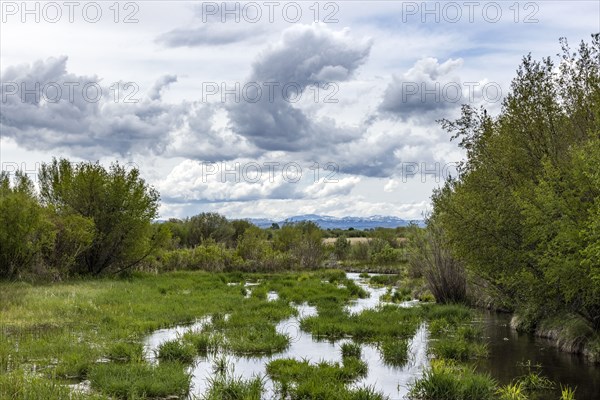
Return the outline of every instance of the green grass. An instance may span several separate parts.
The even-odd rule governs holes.
[[[344,358],[342,364],[322,361],[317,363],[310,363],[306,360],[282,359],[271,361],[267,366],[267,373],[276,383],[278,394],[281,398],[298,399],[337,399],[341,400],[360,399],[384,399],[383,395],[370,388],[352,389],[347,385],[365,376],[368,372],[366,363],[359,358],[350,356]]]
[[[385,274],[383,275],[378,275],[370,276],[369,280],[369,284],[370,283],[374,285],[394,285],[401,280],[401,276],[397,274]]]
[[[341,345],[340,351],[343,358],[348,357],[353,357],[360,358],[361,356],[361,345],[357,343],[350,342],[346,342]]]
[[[133,363],[129,364],[117,363],[97,364],[90,369],[89,376],[92,388],[104,394],[118,398],[123,399],[152,398],[174,396],[184,397],[188,394],[191,377],[180,363],[166,363],[155,366],[144,363]]]
[[[384,363],[391,366],[395,366],[399,367],[404,365],[408,360],[408,340],[404,339],[398,340],[387,340],[381,343],[380,350]]]
[[[0,372],[4,373],[33,367],[53,377],[56,382],[86,379],[99,360],[105,358],[116,364],[132,365],[142,360],[142,339],[156,329],[191,323],[204,316],[213,316],[209,330],[198,334],[186,334],[179,345],[170,344],[162,349],[162,358],[189,362],[191,357],[219,349],[245,355],[262,355],[280,352],[289,346],[289,338],[276,332],[275,324],[297,313],[291,303],[308,303],[314,305],[334,303],[341,307],[351,299],[365,295],[364,291],[346,279],[343,271],[329,270],[316,272],[265,274],[187,272],[172,272],[159,275],[135,273],[126,278],[83,279],[51,284],[36,284],[0,282]],[[232,282],[241,284],[246,281],[260,282],[259,286],[252,286],[252,296],[245,298],[239,286],[227,286]],[[278,292],[281,300],[267,302],[265,294],[270,291]],[[136,374],[129,379],[145,379],[143,374]]]
[[[343,304],[331,303],[317,306],[319,314],[301,320],[301,328],[306,331],[311,332],[315,337],[333,340],[347,337],[351,337],[360,342],[376,342],[388,338],[409,338],[414,334],[420,322],[418,311],[391,306],[385,306],[374,309],[366,310],[357,315],[350,315],[342,309]]]
[[[0,398],[4,399],[19,400],[35,400],[39,399],[48,400],[62,400],[66,399],[77,400],[81,400],[85,399],[94,400],[107,399],[106,397],[98,394],[85,394],[73,391],[65,385],[61,384],[55,380],[25,372],[21,370],[17,370],[4,374],[0,374]]]
[[[143,345],[138,342],[117,342],[110,346],[107,351],[106,357],[112,361],[117,362],[141,362],[143,358]]]
[[[262,379],[258,377],[247,379],[219,374],[209,380],[209,387],[208,391],[203,398],[205,400],[260,400],[264,389],[264,384]]]
[[[512,383],[502,386],[498,389],[496,393],[500,400],[527,400],[527,396],[524,391],[521,383]]]
[[[159,345],[156,356],[162,362],[179,362],[184,364],[188,364],[192,363],[197,353],[195,347],[191,343],[183,341],[177,339],[163,342]]]
[[[475,373],[472,368],[462,365],[438,360],[434,360],[429,370],[427,370],[422,378],[413,383],[410,389],[409,398],[416,400],[484,400],[496,398],[497,386],[495,381],[487,375]]]
[[[208,331],[196,332],[188,331],[182,336],[182,340],[191,344],[195,349],[197,354],[201,356],[205,357],[209,354],[215,354],[219,349],[223,347],[224,338],[223,338],[222,334]]]
[[[197,356],[204,357],[215,354],[260,357],[277,353],[289,348],[291,338],[276,331],[276,324],[298,314],[294,304],[306,303],[317,308],[318,315],[302,319],[300,327],[318,339],[352,338],[352,343],[345,343],[341,348],[343,363],[310,363],[292,360],[288,366],[273,364],[271,372],[282,377],[277,382],[282,393],[292,393],[299,398],[380,399],[380,394],[368,388],[349,389],[348,385],[366,374],[366,365],[361,359],[360,343],[370,343],[378,346],[386,363],[399,366],[406,361],[408,341],[425,320],[433,328],[432,336],[456,337],[470,346],[480,344],[477,331],[468,325],[475,313],[465,307],[432,305],[410,308],[387,305],[350,315],[344,309],[350,300],[365,297],[369,294],[338,269],[270,274],[183,272],[172,272],[159,275],[135,273],[127,278],[90,280],[86,279],[48,285],[0,283],[0,371],[3,379],[17,379],[17,371],[30,371],[33,367],[43,375],[32,384],[23,381],[26,388],[51,383],[59,389],[67,382],[90,379],[93,393],[120,398],[181,396],[189,391],[190,381],[185,369]],[[189,331],[176,340],[163,343],[157,350],[159,366],[149,365],[143,359],[142,338],[158,329],[196,322],[200,317],[209,321],[198,331]],[[222,381],[215,381],[215,390],[243,386],[241,381],[222,377],[228,368],[225,357],[214,371]],[[249,281],[256,282],[249,297],[245,297],[240,286]],[[271,291],[278,292],[279,300],[267,301],[266,294]],[[448,357],[450,350],[439,350],[440,356]],[[294,370],[301,371],[303,377],[293,375]]]
[[[487,357],[487,348],[485,344],[481,343],[476,343],[470,342],[464,339],[453,337],[438,339],[430,342],[430,351],[436,358],[449,359],[459,361],[467,361],[473,359]]]
[[[404,287],[403,288],[399,288],[393,291],[392,288],[388,288],[387,292],[381,296],[381,301],[397,304],[405,301],[409,301],[413,299],[412,290],[408,288]]]

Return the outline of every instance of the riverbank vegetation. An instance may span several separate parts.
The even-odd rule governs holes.
[[[530,56],[525,57],[498,116],[492,116],[483,109],[478,110],[464,105],[461,118],[455,121],[443,121],[443,125],[466,152],[467,158],[460,167],[460,175],[449,181],[433,195],[434,208],[429,224],[444,232],[447,246],[473,277],[475,295],[486,296],[494,306],[516,311],[514,325],[519,329],[554,338],[563,348],[585,353],[600,362],[600,251],[600,176],[598,172],[600,157],[600,36],[595,34],[590,44],[583,42],[575,52],[562,40],[562,53],[557,64],[549,58],[537,61]],[[551,323],[558,315],[562,324]]]

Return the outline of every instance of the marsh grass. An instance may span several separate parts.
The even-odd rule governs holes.
[[[449,337],[447,338],[438,339],[430,343],[430,351],[436,358],[456,360],[457,361],[467,361],[473,359],[486,357],[488,353],[486,345],[483,343],[476,343],[468,341],[462,338],[454,337]]]
[[[145,363],[106,363],[94,365],[90,370],[89,377],[92,388],[107,395],[125,399],[144,398],[163,398],[171,396],[185,397],[188,393],[191,377],[185,370],[184,366],[178,363],[162,363],[157,366],[150,365]]]
[[[571,388],[567,386],[563,387],[561,384],[561,396],[560,400],[575,400],[575,393],[576,389],[571,389]]]
[[[340,348],[341,354],[343,358],[349,357],[353,357],[360,358],[361,356],[361,345],[357,343],[351,342],[346,342],[342,344]]]
[[[406,301],[412,300],[412,291],[408,288],[404,287],[395,289],[389,288],[385,294],[381,296],[381,301],[397,304]]]
[[[368,371],[367,364],[362,360],[356,357],[349,356],[343,358],[343,364],[323,361],[316,363],[310,363],[306,360],[284,359],[273,360],[267,366],[267,375],[276,382],[279,394],[282,398],[299,399],[338,399],[342,400],[351,399],[383,399],[384,396],[368,388],[350,389],[348,385],[365,376]]]
[[[510,383],[499,388],[496,393],[500,400],[527,400],[527,396],[524,391],[521,383],[516,382],[514,383]]]
[[[408,340],[404,339],[398,340],[389,340],[383,341],[379,347],[382,358],[385,364],[392,366],[399,367],[405,365],[408,360]]]
[[[198,332],[188,331],[182,336],[182,340],[191,344],[195,348],[198,355],[204,357],[210,354],[215,354],[219,349],[223,347],[224,339],[222,335],[218,333],[207,331],[202,331]]]
[[[264,389],[264,381],[259,377],[257,377],[246,379],[229,375],[219,374],[209,379],[209,388],[207,392],[203,397],[204,400],[261,400]]]
[[[556,384],[541,374],[541,366],[534,364],[527,360],[518,364],[518,367],[525,370],[524,374],[516,378],[510,383],[500,387],[497,391],[500,400],[520,400],[548,398],[552,396],[552,392]],[[574,399],[574,391],[567,387],[561,387],[561,399]]]
[[[113,344],[107,349],[106,357],[112,361],[117,362],[141,362],[143,359],[143,345],[138,342],[129,342],[121,341]]]
[[[125,278],[74,281],[49,285],[35,285],[0,283],[1,297],[11,300],[1,304],[0,323],[0,372],[17,380],[13,372],[34,367],[48,377],[47,381],[59,385],[68,380],[90,379],[93,391],[119,398],[182,396],[189,391],[190,379],[184,369],[196,357],[224,353],[250,357],[270,355],[284,350],[290,345],[290,337],[276,331],[276,324],[298,314],[293,304],[308,304],[317,308],[319,314],[301,320],[301,328],[322,339],[352,338],[355,346],[346,348],[342,364],[310,364],[294,361],[290,368],[302,371],[306,379],[283,374],[277,385],[298,395],[310,393],[336,396],[334,398],[379,398],[377,394],[346,388],[348,384],[366,373],[366,365],[360,358],[359,344],[405,343],[424,320],[444,327],[444,331],[471,340],[471,331],[458,332],[457,327],[473,318],[473,313],[462,306],[426,305],[409,309],[388,305],[366,310],[358,314],[348,314],[344,309],[350,300],[368,296],[366,291],[349,279],[339,270],[321,270],[312,272],[267,274],[184,272],[173,272],[157,275],[134,273]],[[157,329],[192,323],[203,317],[208,321],[200,331],[189,331],[176,340],[164,343],[158,350],[159,366],[144,363],[142,339]],[[244,296],[240,287],[247,281],[256,282],[249,297]],[[279,300],[267,301],[267,292],[278,292]],[[105,358],[111,362],[97,363]]]
[[[497,388],[496,382],[492,378],[485,374],[478,374],[470,367],[441,360],[433,360],[430,368],[424,374],[423,378],[416,381],[410,386],[409,398],[417,400],[477,400],[494,399],[496,394]]]
[[[68,386],[61,384],[55,380],[48,379],[48,378],[19,370],[15,370],[5,374],[0,374],[0,398],[4,399],[19,400],[62,400],[66,399],[75,400],[81,400],[86,399],[93,400],[108,399],[100,394],[86,394],[72,391]]]
[[[196,355],[197,354],[196,349],[191,343],[178,339],[167,341],[160,344],[156,352],[156,357],[162,362],[178,362],[184,364],[189,364],[193,362]]]
[[[384,274],[382,275],[374,275],[369,277],[369,283],[374,285],[378,285],[385,286],[394,285],[402,279],[401,275],[397,274]]]

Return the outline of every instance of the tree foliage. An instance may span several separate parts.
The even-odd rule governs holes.
[[[23,272],[30,270],[43,261],[43,254],[51,248],[54,238],[54,231],[36,197],[32,182],[25,174],[17,172],[12,184],[8,173],[0,172],[0,277],[10,278],[19,276]]]
[[[90,246],[84,250],[78,258],[80,271],[98,275],[105,270],[119,271],[131,268],[145,259],[155,248],[158,241],[165,235],[152,228],[152,220],[157,217],[159,194],[141,178],[137,169],[128,170],[118,164],[114,164],[107,170],[98,163],[83,162],[73,165],[67,159],[54,160],[50,163],[42,165],[40,171],[40,195],[43,202],[67,220],[75,221],[76,216],[90,219],[94,226],[94,235]]]
[[[558,65],[549,58],[537,61],[530,56],[524,57],[499,115],[493,118],[485,110],[463,105],[461,118],[455,121],[442,120],[442,125],[458,139],[467,156],[459,169],[459,177],[449,180],[444,187],[433,194],[434,216],[444,230],[453,251],[471,271],[508,299],[516,310],[536,321],[563,310],[581,315],[596,329],[600,329],[600,315],[598,239],[600,192],[599,180],[600,140],[600,35],[594,34],[591,43],[582,42],[577,51],[573,53],[565,40],[561,39],[562,49]]]

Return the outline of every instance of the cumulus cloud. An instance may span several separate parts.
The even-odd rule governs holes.
[[[67,72],[67,57],[63,56],[9,68],[2,75],[2,106],[0,117],[3,134],[14,139],[26,148],[44,149],[69,148],[103,154],[111,153],[124,154],[133,151],[153,151],[159,154],[165,146],[167,133],[181,125],[187,105],[167,105],[155,99],[141,98],[137,86],[121,82],[106,87],[98,76],[82,76]],[[171,78],[163,78],[155,87],[159,91]]]
[[[381,112],[386,101],[385,95],[378,117],[366,112],[362,123],[346,125],[332,114],[317,117],[314,108],[299,106],[283,97],[282,86],[292,82],[302,94],[311,85],[323,86],[330,82],[346,82],[354,79],[356,72],[367,60],[372,44],[369,39],[358,40],[348,29],[336,30],[318,24],[293,26],[283,31],[280,38],[256,56],[248,80],[257,83],[273,82],[278,84],[272,98],[264,92],[259,102],[227,104],[186,101],[170,104],[163,100],[164,91],[178,82],[176,75],[169,74],[159,77],[151,88],[134,103],[125,103],[126,83],[119,83],[120,97],[115,102],[108,87],[101,86],[106,98],[96,102],[87,101],[80,91],[75,91],[75,98],[51,102],[21,93],[9,94],[11,88],[3,84],[2,93],[7,99],[0,114],[3,133],[24,147],[42,149],[68,149],[79,156],[93,155],[100,158],[116,154],[144,154],[178,161],[172,169],[156,181],[164,202],[181,207],[191,207],[195,204],[213,208],[215,204],[252,203],[259,201],[305,201],[311,204],[318,199],[328,201],[319,206],[346,199],[361,182],[360,176],[373,177],[402,176],[402,163],[435,160],[435,152],[451,157],[451,149],[439,148],[439,138],[434,135],[431,128],[403,122],[390,112]],[[334,162],[340,169],[337,182],[303,180],[297,183],[286,181],[280,174],[269,180],[266,174],[257,181],[225,179],[203,170],[203,162],[219,163],[225,161],[246,163],[269,159],[292,160],[305,164]],[[24,82],[29,87],[50,82],[75,82],[81,86],[89,82],[102,82],[98,76],[80,76],[67,71],[67,57],[62,57],[9,68],[2,74],[2,81]],[[404,76],[431,81],[446,76],[459,66],[459,61],[440,63],[429,61],[415,64]],[[364,201],[362,215],[386,213],[381,206]],[[384,191],[394,190],[390,180]],[[400,215],[390,209],[389,214]]]
[[[263,149],[296,151],[331,145],[347,139],[355,134],[329,120],[318,123],[293,104],[296,95],[301,95],[309,85],[323,86],[329,83],[328,79],[343,81],[349,79],[359,66],[366,61],[372,44],[371,40],[358,40],[352,37],[347,29],[335,31],[320,24],[293,26],[285,30],[279,40],[259,54],[254,64],[248,81],[268,85],[269,91],[258,98],[257,102],[243,102],[229,105],[228,109],[233,129]]]
[[[449,109],[454,108],[460,105],[464,88],[458,75],[451,74],[464,64],[462,59],[450,59],[440,64],[436,58],[425,58],[416,62],[414,66],[400,77],[394,76],[392,82],[388,85],[379,108],[381,112],[393,115],[405,120],[411,117],[416,117],[432,119],[432,114],[440,114]]]
[[[348,195],[356,185],[360,182],[360,178],[355,176],[351,176],[338,179],[329,180],[327,179],[323,179],[315,182],[303,190],[303,193],[310,198],[322,198],[336,195]]]
[[[407,219],[421,219],[423,211],[430,208],[430,202],[426,201],[407,203],[395,203],[374,201],[358,196],[334,196],[324,199],[263,199],[250,202],[235,202],[202,204],[192,203],[181,203],[163,204],[160,210],[161,218],[180,217],[210,211],[218,212],[225,215],[243,218],[260,218],[283,219],[293,215],[313,214],[328,215],[336,217],[351,216],[365,217],[375,215],[385,215],[396,216]]]
[[[161,100],[162,90],[167,88],[172,83],[177,82],[177,76],[173,75],[165,75],[157,80],[150,92],[147,96],[152,100]]]
[[[172,202],[196,202],[200,203],[209,202],[247,201],[265,198],[292,198],[296,189],[295,185],[286,183],[281,174],[274,174],[271,179],[268,173],[258,174],[255,169],[249,168],[244,169],[243,165],[235,166],[236,162],[227,163],[213,163],[185,160],[171,170],[166,178],[157,183],[157,188],[161,191],[163,198],[167,198]]]
[[[162,94],[167,87],[178,81],[175,75],[166,75],[159,78],[145,96],[137,85],[125,82],[105,85],[100,77],[76,75],[67,71],[67,56],[62,56],[28,64],[10,67],[2,74],[0,121],[3,136],[13,139],[20,145],[28,149],[46,150],[67,149],[76,156],[87,158],[97,158],[112,154],[125,155],[132,153],[162,155],[168,157],[186,157],[206,159],[226,159],[254,153],[253,146],[244,138],[228,129],[214,127],[214,116],[217,111],[209,105],[198,102],[165,103],[162,99]]]

